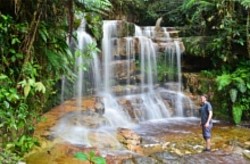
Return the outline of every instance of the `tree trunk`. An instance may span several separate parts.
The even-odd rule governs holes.
[[[69,37],[68,35],[69,39],[68,37],[69,41],[69,45],[71,45],[72,36],[73,30],[74,13],[73,12],[73,0],[68,0],[67,3],[68,15],[68,19],[67,17],[68,21],[68,33]]]
[[[250,9],[248,9],[248,12],[246,26],[246,34],[247,44],[248,58],[250,58],[250,36],[249,32],[250,18]]]
[[[42,14],[42,7],[43,3],[46,3],[46,1],[40,0],[37,3],[37,9],[34,11],[33,16],[32,22],[30,23],[29,30],[28,34],[25,37],[22,43],[21,42],[20,50],[25,56],[22,68],[21,74],[19,76],[18,81],[21,78],[23,71],[24,68],[28,61],[29,62],[31,60],[32,56],[32,49],[37,33],[38,28],[40,23],[40,19]]]

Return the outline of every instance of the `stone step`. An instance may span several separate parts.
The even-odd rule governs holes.
[[[157,48],[158,46],[158,51],[161,52],[166,52],[167,49],[170,49],[175,48],[175,43],[173,42],[159,42],[161,43],[156,43]],[[178,41],[180,48],[181,53],[183,53],[185,51],[185,47],[182,41],[178,39],[173,40],[176,41]]]
[[[121,96],[134,94],[138,94],[145,93],[149,91],[149,86],[146,86],[142,87],[139,85],[116,85],[112,87],[112,93],[117,96]],[[156,85],[155,87],[157,87]]]
[[[171,31],[168,31],[169,34],[171,38],[178,38],[179,36],[179,31],[175,30]]]
[[[159,43],[159,42],[168,43],[173,43],[174,41],[178,41],[182,42],[182,39],[178,37],[179,38],[171,38],[159,37],[155,37],[157,38],[152,38],[153,41]]]
[[[152,37],[154,38],[156,37],[171,38],[178,38],[179,36],[179,31],[176,31],[175,29],[175,31],[161,32],[154,33],[156,34]]]

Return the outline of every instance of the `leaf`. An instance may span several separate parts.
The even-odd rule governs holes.
[[[222,75],[217,77],[216,80],[216,81],[218,85],[218,90],[221,90],[230,84],[232,80],[230,75],[228,74],[224,74]]]
[[[245,8],[246,9],[250,8],[250,1],[248,0],[241,0],[241,3]]]
[[[8,76],[4,74],[0,74],[0,80],[4,80],[4,79],[8,78]]]
[[[250,83],[248,83],[247,86],[248,89],[250,89]]]
[[[237,86],[241,93],[245,93],[247,90],[247,88],[245,84],[244,83],[240,83],[238,84],[237,85]]]
[[[5,101],[3,102],[6,108],[8,109],[10,106],[9,102]]]
[[[26,84],[24,88],[24,96],[27,97],[31,89],[30,84]]]
[[[235,100],[236,102],[237,96],[238,91],[236,89],[232,89],[229,91],[231,100],[234,104]]]
[[[35,79],[31,78],[28,79],[28,84],[32,86],[34,86],[35,82]]]
[[[42,82],[36,82],[34,86],[35,86],[35,90],[40,92],[45,93],[46,89]]]
[[[88,161],[88,156],[85,154],[81,152],[77,152],[74,156],[76,158],[80,160],[87,161]]]
[[[94,157],[93,160],[94,163],[97,164],[106,164],[106,162],[105,158],[101,157]]]
[[[90,151],[89,154],[89,156],[91,159],[95,157],[95,152],[94,151]]]
[[[240,104],[234,104],[233,107],[233,117],[235,124],[239,124],[241,121],[242,113],[242,109]]]

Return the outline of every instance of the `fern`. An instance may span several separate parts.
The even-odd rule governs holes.
[[[222,90],[223,89],[227,86],[232,82],[232,79],[230,75],[228,74],[224,74],[222,75],[217,77],[216,80],[216,81],[218,85],[218,90]]]
[[[108,1],[110,0],[76,0],[77,3],[75,4],[80,4],[87,10],[91,12],[95,12],[103,15],[107,15],[110,10],[110,9],[112,6],[112,4]]]
[[[249,9],[250,7],[250,1],[248,0],[236,0],[240,2],[242,6],[243,6],[247,9]]]
[[[213,7],[216,3],[212,2],[214,1],[210,2],[205,0],[201,1],[193,0],[187,0],[183,3],[182,8],[183,10],[187,10],[191,9],[196,6],[197,7],[203,8],[204,9],[209,7]]]

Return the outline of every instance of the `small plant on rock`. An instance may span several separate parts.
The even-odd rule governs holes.
[[[97,155],[95,152],[91,151],[87,153],[79,152],[78,152],[73,156],[76,158],[83,161],[87,161],[91,163],[89,164],[106,164],[106,162],[105,158],[98,156]]]

